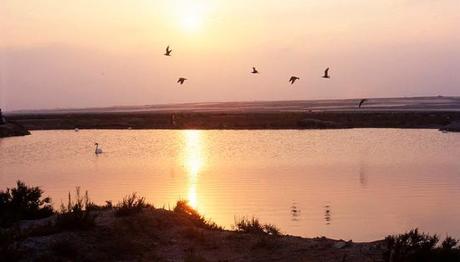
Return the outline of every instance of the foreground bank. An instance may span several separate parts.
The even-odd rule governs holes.
[[[8,252],[3,251],[2,256],[8,255],[10,260],[35,261],[57,261],[61,260],[80,261],[195,261],[335,261],[383,261],[384,246],[382,241],[373,243],[357,243],[333,240],[325,238],[316,238],[310,239],[290,236],[272,235],[261,232],[242,232],[223,230],[217,228],[213,229],[204,224],[197,223],[193,217],[188,214],[161,209],[145,208],[140,212],[131,216],[117,217],[114,210],[94,211],[93,215],[97,215],[94,226],[89,229],[83,230],[61,231],[52,228],[53,218],[36,221],[33,226],[29,223],[22,232],[23,236],[11,246]]]
[[[184,201],[178,201],[174,209],[156,208],[134,193],[115,205],[109,202],[102,206],[96,205],[90,201],[87,193],[82,195],[78,189],[74,196],[69,195],[68,203],[57,212],[52,209],[50,198],[41,198],[42,192],[38,187],[27,187],[23,182],[18,182],[17,187],[0,192],[0,249],[1,259],[5,261],[394,261],[458,261],[460,257],[460,248],[457,240],[448,237],[437,247],[439,239],[435,236],[426,235],[415,230],[399,236],[388,236],[385,240],[366,243],[356,243],[349,241],[328,239],[324,237],[314,238],[304,238],[285,235],[274,225],[262,223],[254,218],[237,218],[232,230],[226,230],[200,215]]]

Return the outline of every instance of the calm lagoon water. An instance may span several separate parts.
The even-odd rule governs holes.
[[[0,188],[12,187],[18,178],[31,185],[40,185],[51,198],[57,207],[76,186],[88,191],[92,201],[103,204],[105,200],[119,201],[127,194],[137,192],[158,207],[173,207],[176,200],[186,199],[205,216],[228,228],[233,224],[235,217],[254,216],[279,226],[284,233],[309,237],[320,236],[366,241],[379,239],[390,233],[397,233],[416,227],[429,232],[460,237],[460,134],[446,134],[433,130],[354,129],[350,130],[278,131],[268,130],[262,131],[126,130],[34,131],[31,136],[0,139]],[[98,142],[104,151],[102,155],[94,155],[94,142]]]

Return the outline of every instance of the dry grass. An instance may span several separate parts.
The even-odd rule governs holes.
[[[75,201],[73,201],[69,191],[68,197],[68,201],[67,206],[61,203],[61,210],[58,214],[56,220],[56,227],[62,230],[85,230],[90,228],[95,225],[96,214],[89,211],[88,208],[90,201],[89,202],[88,192],[86,191],[84,196],[81,196],[79,186],[76,189]]]

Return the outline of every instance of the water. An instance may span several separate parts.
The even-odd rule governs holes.
[[[446,134],[433,130],[359,129],[348,130],[308,131],[246,131],[98,130],[62,131],[34,131],[31,136],[0,139],[0,188],[11,186],[19,179],[31,185],[40,185],[53,200],[56,208],[77,185],[88,192],[94,202],[102,204],[107,200],[119,201],[127,194],[137,192],[158,207],[173,207],[176,200],[186,199],[205,216],[228,228],[233,224],[235,217],[254,216],[279,226],[284,233],[309,237],[319,236],[366,241],[380,239],[391,233],[398,233],[416,227],[429,232],[460,237],[460,134]],[[98,156],[94,154],[94,142],[100,143],[104,153]]]

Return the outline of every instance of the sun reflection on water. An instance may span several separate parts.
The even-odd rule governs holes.
[[[198,208],[197,189],[197,185],[199,173],[203,166],[204,161],[202,151],[203,147],[202,142],[202,135],[201,131],[197,130],[184,130],[185,142],[185,146],[184,163],[188,176],[188,199],[189,203],[192,207],[196,209]]]

